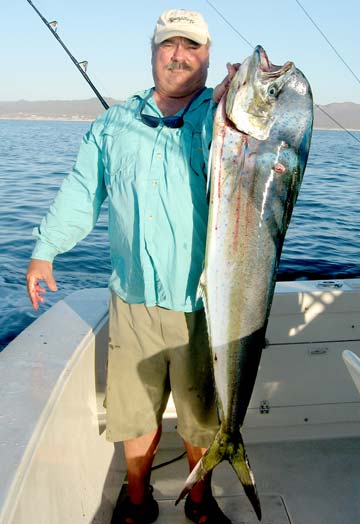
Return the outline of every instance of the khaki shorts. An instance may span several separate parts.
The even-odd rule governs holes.
[[[160,425],[171,389],[178,419],[177,431],[184,440],[195,446],[207,447],[216,433],[219,425],[216,407],[205,317],[203,310],[190,313],[177,312],[158,307],[148,307],[142,304],[128,304],[112,293],[110,307],[109,330],[109,344],[106,397],[107,421],[106,438],[113,442],[126,440],[138,437],[154,431]]]

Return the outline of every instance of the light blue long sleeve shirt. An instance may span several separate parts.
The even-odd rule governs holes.
[[[108,287],[126,302],[160,306],[178,311],[192,311],[202,307],[201,299],[197,298],[197,288],[204,260],[208,210],[206,186],[207,156],[211,139],[213,114],[212,89],[206,89],[193,103],[184,117],[184,127],[173,129],[160,125],[153,129],[140,121],[139,112],[140,102],[150,94],[148,89],[111,108],[97,119],[83,138],[75,165],[64,181],[48,213],[34,233],[37,239],[32,258],[52,261],[56,255],[69,250],[93,229],[105,198],[109,198],[109,234],[112,271]],[[151,95],[144,108],[144,113],[162,116]]]

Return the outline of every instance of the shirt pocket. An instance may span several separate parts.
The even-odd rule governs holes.
[[[107,130],[104,134],[103,156],[104,172],[105,182],[107,189],[111,189],[116,184],[124,183],[134,181],[136,174],[136,156],[139,150],[135,135],[129,139],[129,134],[126,130],[118,129],[116,130]]]

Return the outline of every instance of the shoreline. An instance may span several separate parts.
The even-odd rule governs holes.
[[[0,120],[15,121],[61,121],[78,122],[82,122],[82,121],[86,122],[90,121],[91,122],[95,120],[98,116],[91,117],[71,116],[58,116],[60,117],[52,116],[32,116],[34,115],[28,116],[0,116]]]
[[[0,121],[35,121],[72,122],[93,122],[98,116],[91,117],[73,116],[61,116],[57,117],[53,116],[49,117],[45,116],[36,116],[32,115],[27,117],[28,116],[13,116],[12,117],[6,116],[0,116]],[[327,127],[314,127],[314,130],[319,131],[343,131],[360,132],[360,128],[348,128],[344,129],[340,127],[329,128]]]

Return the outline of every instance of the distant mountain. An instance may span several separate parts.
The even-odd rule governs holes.
[[[83,100],[71,100],[67,101],[61,100],[39,101],[29,101],[23,100],[7,102],[0,102],[0,119],[49,120],[94,120],[99,114],[105,110],[100,102],[97,98]],[[110,106],[116,103],[116,100],[110,98],[106,100]]]
[[[314,123],[314,127],[318,129],[339,129],[341,126],[349,130],[360,130],[360,104],[356,104],[351,102],[346,102],[342,103],[333,103],[321,106],[315,106]]]
[[[90,121],[96,118],[104,109],[96,97],[92,99],[63,101],[64,100],[42,101],[30,101],[22,100],[11,102],[0,102],[0,119],[19,119],[42,120],[86,120]],[[342,103],[333,103],[321,106],[315,105],[315,114],[314,127],[317,129],[338,129],[345,128],[349,130],[360,130],[360,104],[348,102]],[[110,106],[115,104],[117,100],[109,98],[107,101]]]

